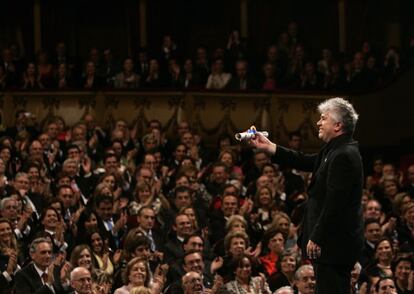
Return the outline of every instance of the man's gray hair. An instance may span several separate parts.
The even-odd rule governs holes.
[[[325,101],[318,105],[318,110],[321,114],[325,113],[329,113],[329,114],[335,122],[340,122],[343,126],[343,131],[346,133],[353,133],[355,129],[358,118],[359,117],[351,103],[344,99],[339,97],[335,97],[337,98],[332,98]]]
[[[12,197],[5,197],[7,198],[3,198],[0,202],[0,211],[3,211],[7,202],[12,201],[16,201],[16,199]]]
[[[295,280],[298,281],[302,278],[302,275],[303,271],[307,270],[311,270],[314,271],[313,266],[308,264],[304,265],[303,265],[296,270],[294,277]]]
[[[28,174],[24,172],[18,172],[15,176],[15,180],[17,180],[19,178],[23,177],[27,177],[28,179]]]
[[[41,238],[37,238],[32,241],[29,248],[30,253],[32,253],[36,252],[37,248],[37,246],[41,243],[47,243],[51,245],[52,245],[50,240],[46,238],[40,237]]]

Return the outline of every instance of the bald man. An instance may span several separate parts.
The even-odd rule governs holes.
[[[77,268],[73,269],[70,275],[70,284],[73,289],[74,289],[75,293],[76,294],[92,294],[92,281],[91,274],[88,269],[81,267],[75,267]]]

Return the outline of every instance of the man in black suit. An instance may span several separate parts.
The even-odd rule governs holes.
[[[143,233],[150,241],[150,248],[152,252],[162,252],[165,241],[161,231],[154,229],[155,220],[156,218],[156,214],[154,210],[151,206],[144,206],[139,209],[137,217],[138,227]]]
[[[350,293],[350,285],[351,271],[355,263],[360,256],[363,246],[363,232],[361,203],[363,182],[363,173],[362,162],[357,143],[352,138],[358,117],[352,105],[342,98],[332,98],[321,103],[318,107],[321,117],[317,124],[319,128],[319,138],[327,143],[318,154],[308,155],[276,145],[260,134],[250,141],[251,145],[264,150],[274,155],[274,160],[283,163],[289,163],[292,167],[305,171],[312,171],[313,177],[308,189],[309,198],[306,204],[302,227],[302,234],[299,241],[304,255],[313,261],[316,277],[316,294],[333,293]]]
[[[193,226],[191,221],[187,215],[183,213],[180,213],[175,216],[175,221],[172,228],[175,233],[165,245],[164,257],[164,261],[168,263],[168,264],[172,264],[174,260],[182,258],[184,254],[183,243],[186,236],[193,234],[194,230]]]
[[[54,284],[55,280],[53,276],[52,253],[52,245],[47,238],[38,238],[33,240],[30,246],[30,254],[32,261],[31,263],[16,273],[15,280],[15,294],[22,294],[35,293],[38,294],[52,294],[56,293],[56,287]]]
[[[249,76],[248,69],[248,65],[247,61],[243,60],[240,60],[236,62],[235,67],[235,71],[236,75],[231,78],[229,82],[226,86],[226,89],[233,90],[239,90],[243,91],[248,90],[253,90],[257,88],[257,87],[253,79]]]
[[[371,262],[374,260],[375,252],[375,248],[377,244],[382,238],[381,227],[379,220],[371,218],[365,220],[364,225],[364,235],[365,239],[364,246],[360,260],[361,266],[364,268]]]

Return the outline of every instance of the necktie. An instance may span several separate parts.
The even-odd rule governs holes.
[[[44,271],[41,277],[42,277],[43,284],[46,284],[48,280],[48,274],[45,272]]]
[[[147,234],[147,237],[150,241],[151,252],[152,251],[154,252],[156,249],[155,243],[152,235],[151,231]]]
[[[112,220],[110,220],[105,223],[107,223],[108,231],[112,231],[113,227],[113,223]]]

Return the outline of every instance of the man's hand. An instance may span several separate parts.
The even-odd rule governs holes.
[[[260,133],[256,133],[255,137],[248,141],[250,145],[254,146],[255,147],[258,149],[263,150],[269,154],[273,155],[276,151],[277,145],[269,140],[268,138],[264,136]]]
[[[312,259],[317,259],[321,254],[321,248],[315,243],[311,240],[308,241],[308,242],[306,251],[309,258]]]
[[[113,228],[113,232],[116,233],[117,233],[122,229],[124,228],[127,223],[128,217],[127,213],[122,211],[119,218],[115,224]]]
[[[224,262],[223,258],[219,256],[220,257],[216,257],[211,263],[210,268],[210,272],[213,274],[219,269],[223,266],[223,262]]]

